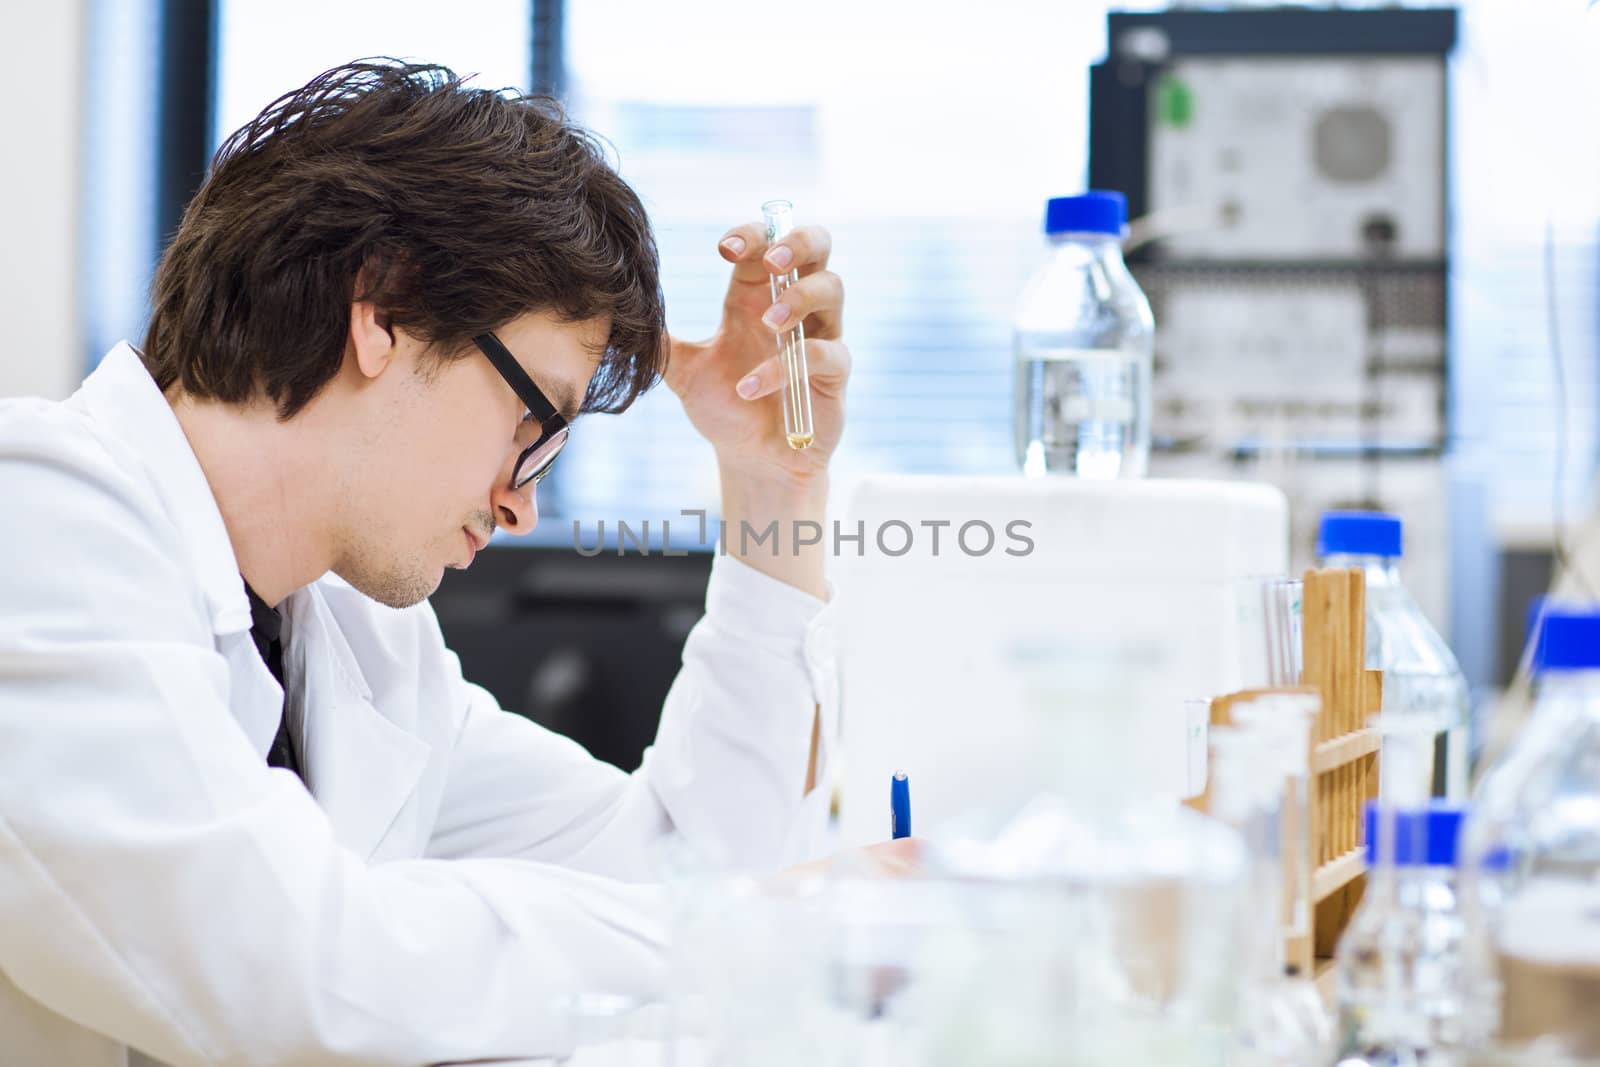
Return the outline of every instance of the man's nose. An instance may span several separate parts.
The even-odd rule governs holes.
[[[512,489],[508,479],[493,491],[491,501],[496,510],[500,527],[511,534],[524,535],[532,531],[538,522],[538,511],[536,501],[536,483],[531,481],[521,489]]]

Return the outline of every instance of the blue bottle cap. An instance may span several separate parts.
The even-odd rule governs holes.
[[[1402,521],[1395,515],[1378,512],[1354,511],[1330,511],[1324,513],[1320,521],[1317,551],[1319,557],[1341,554],[1376,556],[1390,558],[1402,557]]]
[[[1052,198],[1048,201],[1044,228],[1047,235],[1071,232],[1102,233],[1121,236],[1127,220],[1126,198],[1122,193],[1113,191],[1090,191],[1082,195]]]
[[[1540,624],[1532,669],[1536,674],[1557,671],[1600,669],[1600,610],[1569,607],[1551,607],[1547,605]]]
[[[1424,808],[1397,812],[1394,816],[1393,831],[1395,836],[1394,861],[1398,866],[1456,866],[1460,831],[1467,810],[1466,806],[1442,801],[1434,801]],[[1374,866],[1379,860],[1378,844],[1379,834],[1377,801],[1366,805],[1366,856],[1369,866]]]

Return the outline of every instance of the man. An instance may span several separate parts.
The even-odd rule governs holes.
[[[500,708],[462,678],[425,600],[447,567],[466,567],[496,529],[525,534],[537,521],[534,491],[583,411],[621,411],[662,374],[718,457],[724,521],[782,528],[823,518],[828,457],[840,438],[849,355],[840,338],[842,292],[823,229],[801,229],[771,248],[755,225],[733,228],[718,248],[734,269],[719,332],[703,344],[667,340],[652,236],[641,204],[588,139],[546,103],[464,88],[449,70],[379,62],[336,68],[279,101],[225,144],[159,267],[143,350],[120,344],[66,403],[12,402],[0,411],[0,1062],[9,1065],[413,1063],[560,1052],[564,1036],[550,1006],[561,993],[660,994],[666,917],[653,878],[662,841],[767,870],[814,856],[825,817],[823,792],[810,787],[830,756],[833,665],[819,613],[827,596],[818,546],[718,558],[654,747],[631,776]],[[800,320],[807,330],[817,443],[795,453],[782,434],[775,336]],[[768,277],[794,267],[803,277],[773,305]]]

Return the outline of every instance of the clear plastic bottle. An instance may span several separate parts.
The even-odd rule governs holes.
[[[1020,297],[1014,323],[1016,437],[1019,462],[1027,475],[1064,474],[1097,479],[1140,478],[1147,472],[1150,441],[1153,320],[1148,301],[1122,260],[1121,241],[1126,221],[1126,199],[1116,192],[1090,192],[1080,196],[1053,198],[1047,204],[1045,230],[1050,246],[1047,260],[1032,276]]]
[[[1464,924],[1457,889],[1457,844],[1466,809],[1439,799],[1421,808],[1398,809],[1372,802],[1367,808],[1367,854],[1370,871],[1367,892],[1337,948],[1340,1064],[1352,1065],[1458,1064],[1465,1021],[1462,982]]]
[[[1457,801],[1465,800],[1467,788],[1469,690],[1457,660],[1400,580],[1398,565],[1403,553],[1401,520],[1396,516],[1379,512],[1329,511],[1322,516],[1317,549],[1325,567],[1359,567],[1365,571],[1367,615],[1366,622],[1366,666],[1383,671],[1383,715],[1425,716],[1433,721],[1438,734],[1433,765],[1433,794]],[[1390,776],[1384,771],[1382,788],[1388,798]]]
[[[1533,714],[1503,758],[1482,777],[1462,839],[1463,898],[1467,921],[1468,992],[1485,1029],[1474,1036],[1480,1063],[1600,1062],[1600,777],[1600,609],[1547,608],[1532,663],[1539,687]]]

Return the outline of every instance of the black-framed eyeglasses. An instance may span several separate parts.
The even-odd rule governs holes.
[[[499,339],[492,332],[475,336],[474,342],[522,401],[529,415],[538,424],[539,433],[536,439],[520,453],[512,474],[511,487],[518,491],[531,481],[536,484],[546,476],[568,439],[570,428],[566,419],[531,379]]]

